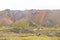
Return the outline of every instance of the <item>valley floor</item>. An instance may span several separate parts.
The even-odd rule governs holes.
[[[60,37],[49,37],[45,35],[36,36],[36,35],[23,34],[22,35],[20,34],[7,34],[1,35],[0,33],[0,40],[60,40]]]
[[[12,29],[12,27],[0,27],[0,40],[60,40],[60,27],[56,28],[52,27],[54,28],[48,28],[44,27],[39,29],[36,28],[31,31],[36,31],[37,32],[38,30],[38,33],[41,32],[41,34],[31,34],[27,33],[29,34],[25,33],[14,33],[14,31],[12,32],[8,30]],[[56,33],[56,34],[55,35],[55,33]]]

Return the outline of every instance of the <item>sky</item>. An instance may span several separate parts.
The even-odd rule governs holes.
[[[8,9],[15,10],[20,10],[33,9],[44,9],[42,10],[47,9],[60,9],[60,0],[0,0],[0,10]]]

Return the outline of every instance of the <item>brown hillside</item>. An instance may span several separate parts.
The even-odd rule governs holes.
[[[8,16],[4,16],[4,17],[0,19],[0,25],[9,25],[13,23],[12,21]]]
[[[60,10],[34,10],[36,9],[32,10],[23,10],[25,11],[17,10],[12,10],[6,9],[8,10],[4,10],[0,12],[0,24],[10,25],[11,24],[15,22],[19,21],[23,19],[26,20],[27,19],[34,22],[38,24],[47,24],[45,23],[49,24],[56,23],[60,23]]]

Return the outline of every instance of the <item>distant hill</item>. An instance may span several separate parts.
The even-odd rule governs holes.
[[[34,10],[36,9],[28,10],[23,10],[25,11],[18,10],[14,10],[6,9],[2,11],[0,11],[0,25],[9,25],[19,21],[22,19],[25,19],[23,20],[27,19],[36,23],[37,24],[47,24],[51,25],[55,23],[59,23],[60,25],[60,10]]]

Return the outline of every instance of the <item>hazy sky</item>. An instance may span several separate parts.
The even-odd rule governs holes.
[[[8,9],[15,10],[19,10],[32,9],[60,9],[60,0],[0,0],[0,10]]]

